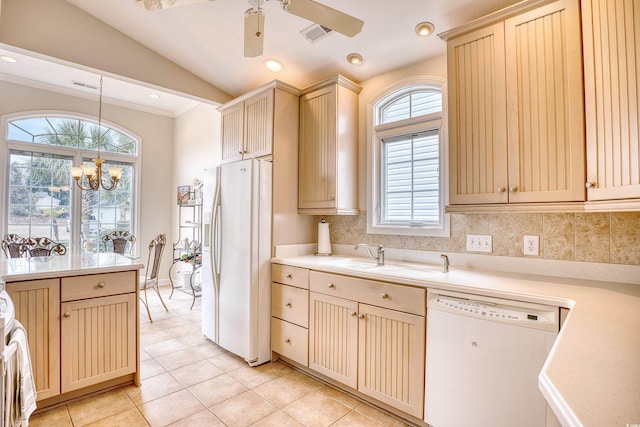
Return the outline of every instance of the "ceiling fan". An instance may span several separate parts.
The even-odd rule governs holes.
[[[312,0],[274,0],[280,2],[282,9],[292,14],[308,20],[349,37],[353,37],[360,32],[365,22],[361,20]],[[245,12],[244,19],[244,57],[254,57],[262,55],[263,51],[264,26],[265,14],[261,7],[267,0],[247,0],[252,7]],[[203,2],[212,0],[134,0],[137,4],[149,11]]]

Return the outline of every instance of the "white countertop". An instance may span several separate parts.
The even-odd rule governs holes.
[[[321,257],[308,255],[273,258],[273,262],[353,276],[433,289],[445,289],[554,305],[572,309],[539,376],[539,388],[564,426],[625,426],[631,423],[640,423],[640,285],[498,272],[476,269],[462,269],[452,265],[448,273],[442,273],[442,266],[389,261],[386,267],[375,267],[375,263],[367,258],[343,257]]]
[[[114,253],[103,253],[101,254],[91,254],[25,258],[4,259],[0,261],[0,279],[6,282],[40,279],[54,277],[62,277],[87,274],[105,273],[115,271],[144,269],[144,265],[135,260]]]

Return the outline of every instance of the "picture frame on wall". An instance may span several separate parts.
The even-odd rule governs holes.
[[[184,185],[182,186],[178,186],[177,189],[177,204],[179,205],[188,203],[190,196],[191,186],[189,185]]]

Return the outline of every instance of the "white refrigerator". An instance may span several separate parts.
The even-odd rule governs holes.
[[[221,165],[217,170],[216,184],[210,214],[205,213],[205,221],[210,218],[210,223],[205,225],[205,233],[202,262],[202,329],[205,336],[225,349],[243,358],[249,365],[254,366],[270,361],[270,303],[272,220],[272,162],[268,160],[249,159]]]

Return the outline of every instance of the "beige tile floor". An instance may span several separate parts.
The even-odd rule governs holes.
[[[124,386],[34,414],[30,421],[30,427],[103,426],[115,427],[160,426],[278,426],[364,426],[369,427],[392,426],[406,426],[403,422],[295,370],[280,362],[270,363],[251,368],[238,357],[227,352],[202,336],[200,321],[200,298],[190,311],[191,297],[177,290],[169,301],[169,287],[160,289],[170,310],[165,312],[156,296],[149,295],[154,322],[150,324],[142,305],[140,313],[141,343],[141,387]]]

